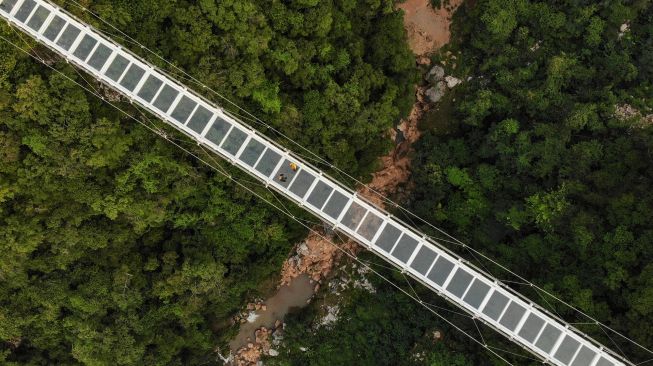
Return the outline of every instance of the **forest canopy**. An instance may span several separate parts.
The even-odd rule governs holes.
[[[304,229],[222,175],[195,160],[78,86],[100,89],[85,74],[2,23],[0,35],[40,56],[58,72],[49,69],[5,42],[0,42],[0,363],[11,365],[198,365],[215,363],[214,347],[227,341],[230,317],[248,299],[271,286],[291,247],[306,234]],[[432,61],[448,61],[447,72],[465,81],[452,91],[453,111],[450,131],[425,130],[414,155],[411,206],[418,213],[556,295],[644,345],[653,345],[653,228],[650,215],[653,210],[653,127],[645,116],[653,114],[653,7],[650,0],[616,1],[576,1],[480,0],[466,2],[454,17],[453,43]],[[385,134],[411,106],[416,71],[401,21],[390,0],[223,0],[88,0],[83,4],[181,69],[266,120],[289,137],[358,177],[368,177],[378,157],[392,144]],[[357,289],[342,296],[340,321],[315,333],[316,311],[313,306],[288,318],[286,339],[278,358],[269,361],[280,365],[361,364],[487,365],[501,362],[379,278],[370,276],[376,294]],[[56,3],[121,40],[125,45],[197,88],[197,84],[67,0]],[[604,330],[591,324],[576,326],[611,347],[613,339],[628,357],[641,363],[650,357],[621,338],[606,338]],[[145,124],[153,123],[176,139],[184,138],[121,99],[115,103]],[[447,309],[444,300],[422,287],[415,289],[420,298]],[[561,303],[550,301],[547,308],[569,320],[576,315]],[[443,329],[444,342],[434,343],[426,336],[435,329]],[[503,354],[516,364],[526,363],[524,356]],[[495,341],[509,349],[511,342],[492,333]],[[447,50],[457,56],[456,69],[445,55]],[[505,274],[489,263],[481,262],[497,274]],[[388,273],[398,283],[407,279]],[[216,94],[205,95],[223,104]],[[481,332],[472,322],[468,330]]]
[[[222,330],[246,299],[272,283],[292,245],[306,233],[303,228],[213,170],[206,167],[78,86],[77,82],[92,91],[101,87],[57,56],[2,23],[0,35],[45,59],[51,70],[5,42],[0,42],[0,363],[12,365],[192,365],[214,360],[213,349],[230,335]],[[186,1],[84,1],[95,12],[204,83],[249,108],[288,135],[356,174],[372,168],[375,157],[388,148],[390,142],[384,136],[411,100],[410,83],[415,77],[412,56],[405,43],[400,14],[393,10],[391,1]],[[145,52],[70,2],[57,2],[93,25],[103,28],[134,51]],[[144,123],[167,129],[123,100],[115,103]],[[148,55],[150,61],[166,67],[161,59]],[[167,128],[172,139],[184,138]]]
[[[653,225],[653,158],[653,7],[650,1],[571,1],[481,0],[462,4],[454,19],[453,42],[432,60],[445,65],[447,72],[465,80],[449,97],[453,113],[435,115],[452,121],[435,121],[436,128],[426,131],[417,145],[413,167],[414,191],[410,201],[415,212],[537,285],[606,324],[601,328],[566,306],[516,278],[513,287],[631,361],[644,363],[651,358],[649,353],[606,328],[610,327],[646,347],[653,345]],[[289,319],[290,336],[286,337],[281,355],[273,361],[280,365],[322,365],[329,358],[340,364],[437,365],[505,365],[467,337],[431,316],[423,317],[426,311],[380,281],[374,281],[376,294],[358,292],[352,295],[355,305],[340,300],[340,320],[325,329],[319,324],[323,316],[312,307]],[[405,290],[430,304],[472,336],[499,347],[494,349],[514,365],[541,365],[513,344],[471,321],[458,320],[445,301],[405,284]],[[501,279],[513,279],[506,271],[455,246],[449,247]],[[443,330],[444,342],[421,343],[433,329]],[[407,280],[380,266],[373,266],[400,285]],[[438,6],[448,2],[433,1]]]
[[[650,1],[576,1],[542,2],[519,0],[482,0],[460,9],[456,22],[456,43],[450,50],[460,55],[459,76],[472,78],[455,93],[455,130],[446,135],[430,132],[418,143],[414,174],[416,188],[413,207],[424,217],[438,223],[519,274],[644,345],[653,345],[653,225],[651,213],[653,209],[653,126],[653,75],[650,61],[653,54],[653,8]],[[637,347],[613,333],[612,337],[627,356],[641,362],[649,358]],[[606,346],[615,347],[599,326],[579,325],[580,329],[601,340]],[[569,319],[582,319],[560,303],[551,300],[551,310]],[[502,277],[507,274],[486,263]]]

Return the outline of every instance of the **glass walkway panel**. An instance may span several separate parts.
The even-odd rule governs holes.
[[[183,132],[333,226],[475,317],[550,364],[570,366],[610,366],[632,364],[612,351],[602,346],[576,329],[450,252],[415,229],[399,221],[240,121],[235,119],[164,73],[51,3],[41,0],[0,0],[0,15],[12,24],[58,53],[71,62]]]

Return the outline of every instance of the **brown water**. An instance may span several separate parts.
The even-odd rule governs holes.
[[[279,288],[275,295],[265,301],[266,311],[258,310],[254,312],[257,317],[253,322],[248,322],[241,325],[238,335],[230,342],[230,349],[234,352],[248,343],[248,337],[253,341],[255,338],[255,330],[263,327],[272,328],[276,320],[282,320],[286,314],[294,308],[302,307],[306,305],[308,300],[313,295],[314,285],[307,275],[301,275],[292,280],[289,284]]]

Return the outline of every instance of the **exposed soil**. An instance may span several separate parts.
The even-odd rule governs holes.
[[[430,0],[407,0],[403,3],[397,4],[397,8],[404,10],[404,24],[408,37],[409,45],[414,54],[418,56],[422,56],[430,53],[438,49],[449,42],[450,38],[450,28],[451,16],[455,10],[462,2],[462,0],[455,0],[443,1],[444,6],[437,10],[433,9],[430,4]]]
[[[421,134],[417,124],[422,118],[425,112],[430,110],[431,106],[425,102],[424,97],[425,87],[416,86],[416,101],[407,118],[401,120],[397,128],[403,136],[402,141],[387,155],[381,157],[382,168],[373,175],[371,182],[366,187],[362,187],[357,191],[370,201],[382,207],[386,206],[383,197],[392,197],[401,201],[404,195],[410,191],[410,183],[409,179],[411,174],[410,168],[413,149],[412,145],[418,140]],[[390,133],[393,140],[397,141],[397,131],[391,129]]]
[[[283,286],[289,284],[294,279],[303,274],[307,274],[311,279],[319,284],[331,271],[334,265],[343,253],[332,243],[334,242],[333,233],[325,233],[323,228],[313,228],[316,232],[310,232],[306,239],[299,244],[296,249],[296,254],[289,258],[284,264],[281,273],[280,285]],[[352,252],[356,249],[358,245],[351,241],[339,244],[340,248],[347,251]]]

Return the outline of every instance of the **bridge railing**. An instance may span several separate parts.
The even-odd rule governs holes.
[[[43,0],[0,0],[0,14],[12,24],[79,67],[211,150],[355,240],[437,293],[545,361],[557,365],[586,366],[603,366],[632,364],[578,330],[409,225],[380,208],[243,122],[136,55],[55,5]]]

